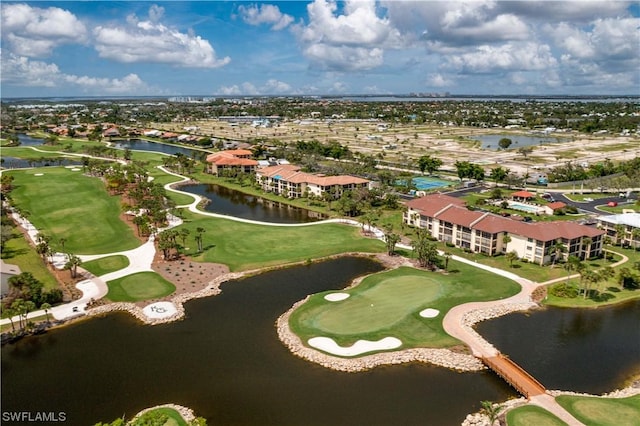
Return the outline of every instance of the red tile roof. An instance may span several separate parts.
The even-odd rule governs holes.
[[[455,197],[443,194],[431,194],[426,196],[408,201],[406,204],[409,208],[420,211],[424,215],[434,217],[436,213],[451,204],[461,206],[465,204],[463,201]]]
[[[308,183],[320,186],[348,185],[351,184],[362,184],[370,182],[365,179],[348,175],[332,176],[322,176],[301,172],[299,166],[293,165],[277,165],[275,166],[271,166],[260,169],[260,174],[272,178],[278,175],[281,180],[293,183]]]
[[[421,214],[458,225],[493,234],[505,232],[541,241],[552,241],[560,238],[573,239],[583,237],[594,237],[604,234],[602,230],[573,222],[568,221],[540,222],[527,223],[506,218],[490,213],[468,210],[462,201],[457,198],[441,194],[432,194],[421,198],[412,200],[406,203],[408,207],[419,210]]]
[[[522,190],[524,191],[519,191],[512,194],[511,195],[512,197],[527,198],[534,198],[535,196],[535,194]]]
[[[562,202],[558,201],[557,202],[549,203],[545,206],[553,210],[561,209],[562,208],[566,207],[566,204]]]
[[[255,160],[244,158],[240,158],[234,155],[228,151],[221,151],[215,153],[209,154],[206,159],[207,162],[215,164],[217,166],[257,166],[258,162]]]

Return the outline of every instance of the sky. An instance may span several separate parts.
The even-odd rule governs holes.
[[[339,2],[328,0],[265,2],[241,1],[39,1],[17,2],[3,0],[0,4],[1,17],[0,86],[2,97],[115,96],[221,96],[446,93],[468,95],[640,95],[640,1],[575,1],[439,1],[359,0]]]

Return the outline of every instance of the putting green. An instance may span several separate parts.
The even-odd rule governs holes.
[[[566,425],[566,423],[548,411],[538,406],[526,405],[528,406],[519,407],[509,411],[507,414],[507,424],[510,426],[561,426]]]
[[[440,291],[440,284],[435,280],[420,274],[397,277],[389,277],[383,280],[376,286],[356,294],[344,301],[333,305],[327,305],[315,318],[314,325],[317,329],[331,334],[336,333],[350,334],[361,333],[368,333],[384,327],[388,327],[402,320],[408,315],[418,312],[430,302],[437,298]]]
[[[376,341],[386,337],[394,337],[402,341],[403,348],[418,347],[442,348],[459,344],[458,340],[448,335],[443,329],[442,319],[452,307],[470,301],[494,300],[513,295],[519,291],[519,285],[503,277],[451,260],[450,267],[460,272],[445,274],[406,267],[402,267],[368,276],[356,286],[340,292],[351,295],[344,300],[336,301],[326,300],[325,296],[336,291],[325,292],[313,295],[307,301],[292,312],[289,321],[290,329],[305,342],[314,337],[329,337],[342,347],[350,346],[359,340]],[[422,317],[419,313],[428,308],[439,311],[439,315],[432,317]]]
[[[640,426],[640,395],[626,398],[604,398],[576,396],[567,396],[564,395],[556,397],[556,401],[580,421],[585,424],[593,425],[612,426],[623,425],[636,426]]]
[[[107,282],[109,289],[107,298],[113,301],[132,301],[132,302],[162,297],[169,295],[175,291],[175,286],[155,272],[140,272]]]

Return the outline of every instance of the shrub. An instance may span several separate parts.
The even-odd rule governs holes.
[[[554,296],[562,298],[574,298],[578,296],[579,290],[577,286],[565,283],[560,283],[555,285],[554,285],[549,289],[549,293]]]

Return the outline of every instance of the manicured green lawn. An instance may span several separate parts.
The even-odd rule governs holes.
[[[169,295],[175,291],[175,286],[155,272],[140,272],[107,282],[109,289],[108,293],[106,297],[112,301],[116,302],[120,301],[133,302],[163,297]]]
[[[129,261],[127,257],[122,255],[114,255],[86,262],[82,264],[82,268],[86,269],[93,274],[97,276],[101,276],[124,268],[129,265]]]
[[[22,272],[29,272],[38,280],[43,283],[46,290],[57,288],[58,284],[54,276],[45,265],[42,259],[35,250],[25,239],[18,229],[14,228],[12,233],[13,237],[6,242],[1,254],[1,258],[7,263],[17,265]]]
[[[626,398],[605,398],[561,395],[556,397],[556,401],[577,419],[586,425],[595,426],[636,426],[640,425],[640,395]]]
[[[404,348],[417,347],[447,347],[460,343],[445,332],[442,326],[442,317],[454,306],[471,301],[481,301],[505,298],[518,292],[521,287],[515,282],[465,264],[451,261],[448,269],[459,271],[446,274],[426,271],[408,267],[402,267],[366,277],[357,287],[343,291],[351,296],[347,299],[337,302],[326,301],[324,296],[334,291],[312,295],[309,300],[295,311],[290,318],[290,325],[293,331],[305,341],[312,337],[323,336],[330,337],[343,346],[350,345],[359,339],[376,340],[389,336],[400,338]],[[425,308],[437,309],[439,313],[435,318],[423,318],[418,314]]]
[[[183,226],[190,230],[190,234],[187,245],[192,249],[186,253],[194,256],[197,261],[213,262],[227,264],[232,271],[245,270],[314,259],[347,252],[380,252],[384,250],[383,242],[360,236],[360,228],[339,224],[325,224],[305,226],[272,226],[251,224],[225,219],[200,216],[185,212],[186,222]],[[203,238],[204,253],[197,255],[195,239],[198,227],[206,229]]]
[[[15,178],[14,182],[15,188],[12,192],[12,197],[16,206],[29,213],[28,218],[39,230],[52,238],[50,245],[54,250],[62,250],[60,239],[65,238],[64,251],[79,254],[98,254],[133,249],[140,244],[129,227],[119,219],[120,209],[120,198],[108,195],[101,180],[97,178],[89,177],[62,167],[47,167],[35,169],[8,172]]]
[[[551,413],[540,407],[532,405],[528,405],[516,408],[509,411],[506,416],[507,424],[509,426],[559,426],[566,425],[566,423]]]
[[[543,303],[550,306],[567,307],[589,307],[589,308],[620,303],[628,300],[640,298],[640,290],[631,290],[623,288],[618,282],[618,277],[617,272],[622,268],[628,268],[634,270],[634,263],[640,261],[640,252],[634,250],[608,246],[607,249],[615,253],[614,262],[621,260],[620,254],[623,254],[629,258],[629,261],[619,266],[614,268],[616,275],[604,282],[598,283],[596,287],[591,286],[591,290],[598,290],[598,293],[591,297],[584,298],[582,293],[574,298],[565,298],[555,296],[549,292]],[[590,269],[596,270],[611,263],[605,259],[599,259],[597,260],[591,260],[586,262]],[[569,280],[569,285],[573,286],[581,290],[583,288],[579,282],[579,278],[574,278]],[[560,285],[567,282],[564,279],[562,282],[554,285]]]

